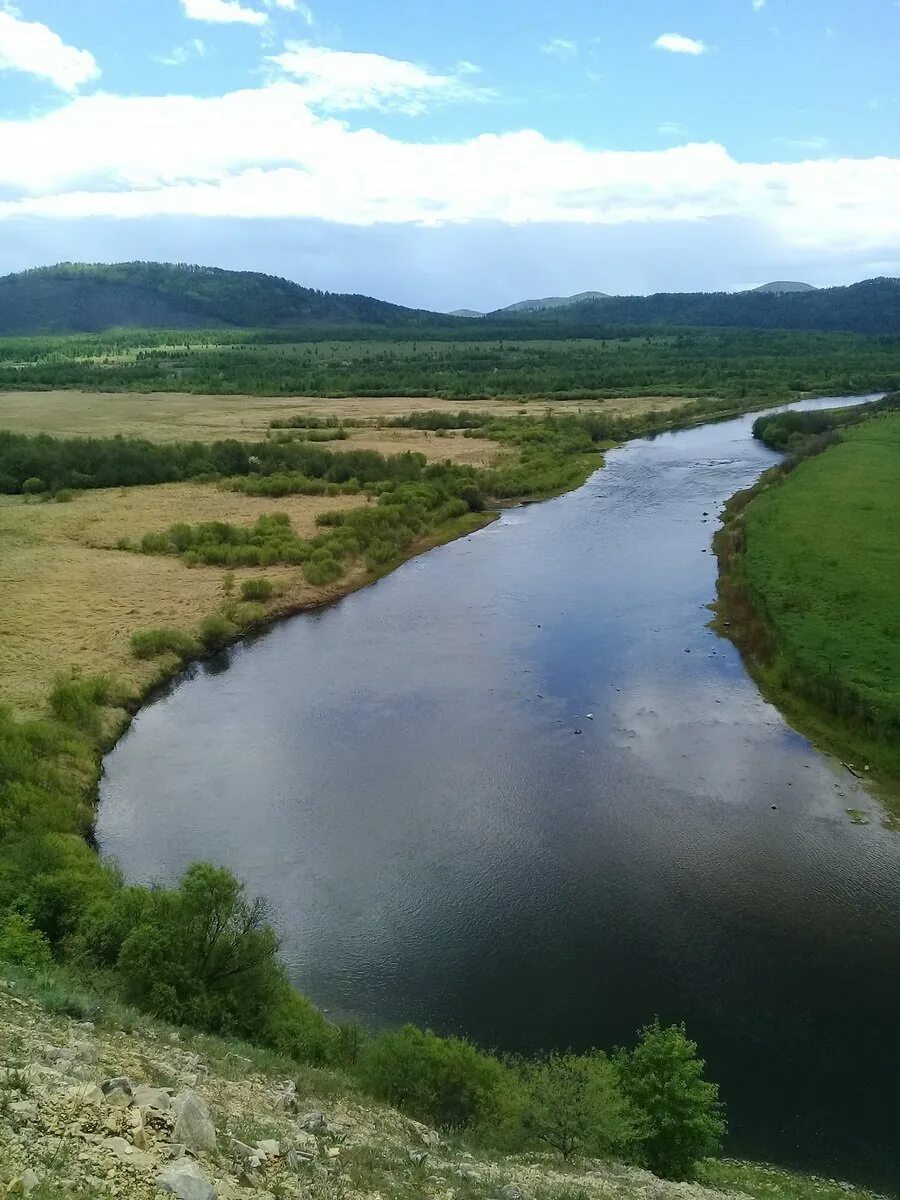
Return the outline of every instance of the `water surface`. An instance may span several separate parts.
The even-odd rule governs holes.
[[[750,436],[748,417],[628,444],[581,488],[552,502],[509,511],[486,530],[411,561],[391,576],[325,610],[293,618],[188,676],[145,710],[106,762],[97,832],[102,849],[120,861],[130,879],[173,881],[192,860],[206,858],[229,865],[274,905],[292,978],[328,1010],[373,1024],[411,1020],[502,1048],[613,1046],[650,1018],[683,1019],[700,1043],[728,1102],[733,1151],[888,1185],[900,1175],[896,1114],[900,1029],[895,1010],[900,972],[900,841],[879,825],[852,826],[847,807],[875,808],[851,775],[808,745],[759,695],[733,647],[706,628],[716,575],[710,542],[721,504],[776,459]]]

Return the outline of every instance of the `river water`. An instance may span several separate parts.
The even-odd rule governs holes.
[[[612,1047],[654,1016],[688,1023],[728,1104],[732,1151],[887,1186],[900,1175],[896,1112],[900,1025],[895,1012],[900,970],[900,840],[880,826],[877,808],[847,771],[814,750],[760,697],[733,647],[706,628],[717,568],[709,545],[721,504],[776,459],[751,438],[749,417],[631,443],[609,454],[606,466],[573,494],[508,512],[487,529],[409,562],[390,576],[326,609],[292,618],[187,675],[141,713],[105,764],[96,836],[131,879],[172,881],[198,857],[227,864],[273,904],[293,980],[330,1012],[376,1025],[410,1020],[505,1049]],[[869,810],[870,825],[851,824],[848,807]]]

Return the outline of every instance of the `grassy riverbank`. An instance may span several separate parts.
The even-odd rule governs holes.
[[[847,410],[849,424],[792,432],[792,452],[821,449],[789,469],[775,468],[754,488],[733,498],[716,544],[720,562],[719,625],[737,642],[760,685],[798,727],[851,766],[858,774],[881,777],[886,785],[885,801],[893,812],[900,812],[900,597],[895,583],[900,576],[900,470],[900,412],[875,413],[857,425],[861,410]],[[768,437],[783,432],[775,421]]]

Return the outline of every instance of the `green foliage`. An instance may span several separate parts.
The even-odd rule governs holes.
[[[197,641],[189,634],[184,631],[167,627],[160,627],[136,632],[131,636],[131,649],[136,658],[146,659],[156,657],[166,653],[171,653],[183,658],[187,658],[196,653],[198,648]]]
[[[726,1129],[716,1084],[704,1079],[705,1061],[699,1056],[696,1044],[687,1035],[683,1025],[664,1027],[657,1021],[642,1030],[636,1047],[631,1051],[619,1051],[615,1059],[625,1096],[636,1114],[641,1142],[641,1158],[651,1170],[664,1178],[687,1179],[693,1175],[698,1160],[717,1153]]]
[[[21,485],[21,491],[26,495],[30,496],[40,494],[47,490],[45,485],[39,477],[35,476],[30,476],[25,478]]]
[[[483,1124],[498,1116],[502,1109],[505,1096],[512,1084],[510,1072],[497,1059],[478,1050],[467,1041],[456,1038],[442,1038],[408,1024],[401,1029],[382,1034],[365,1047],[357,1070],[364,1084],[373,1094],[422,1119],[445,1128],[459,1128]]]
[[[76,493],[73,489],[67,488],[63,488],[56,491],[53,497],[54,501],[58,503],[70,503],[75,499]]]
[[[237,632],[236,626],[222,614],[214,613],[209,615],[202,621],[200,629],[200,640],[206,649],[213,651],[223,648],[233,640]]]
[[[46,938],[33,924],[30,918],[19,913],[14,912],[4,914],[0,912],[0,961],[34,969],[38,969],[49,964],[51,960],[50,946]]]
[[[100,965],[110,960],[120,934],[125,933],[116,953],[115,966],[125,1000],[167,1019],[217,1031],[231,1031],[253,1037],[264,1026],[275,999],[283,994],[286,984],[276,956],[279,941],[267,921],[267,908],[261,900],[248,901],[243,886],[225,869],[197,863],[186,872],[179,886],[169,891],[123,890],[90,913],[82,938],[82,949]]]
[[[108,678],[100,676],[82,677],[70,677],[58,676],[54,682],[50,697],[50,706],[53,713],[59,720],[94,736],[100,732],[103,706],[107,705],[111,698],[111,685]]]
[[[271,581],[262,577],[245,579],[241,585],[241,595],[243,600],[261,602],[269,600],[273,594],[273,585]]]
[[[335,1060],[338,1044],[338,1033],[305,996],[285,986],[276,996],[267,1015],[264,1040],[278,1052],[296,1061],[318,1065],[325,1065]]]
[[[623,1095],[616,1068],[606,1055],[596,1052],[589,1055],[553,1054],[545,1061],[531,1066],[526,1073],[527,1100],[523,1118],[524,1128],[535,1137],[559,1152],[566,1160],[576,1153],[598,1156],[623,1155],[636,1141],[636,1124]]]

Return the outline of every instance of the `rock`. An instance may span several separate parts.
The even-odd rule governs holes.
[[[182,1157],[169,1164],[156,1178],[157,1186],[163,1191],[173,1194],[180,1200],[217,1200],[217,1191],[207,1179],[198,1165],[191,1159]]]
[[[132,1103],[133,1089],[130,1081],[126,1076],[108,1078],[101,1083],[101,1090],[108,1104],[114,1107],[127,1107]]]
[[[128,1163],[137,1167],[146,1167],[150,1165],[151,1161],[150,1157],[142,1151],[137,1149],[123,1138],[118,1136],[104,1138],[100,1144],[102,1148],[112,1152],[120,1162]]]
[[[292,1081],[287,1081],[282,1086],[275,1097],[274,1103],[277,1110],[288,1112],[296,1111],[298,1100],[296,1089],[296,1084]]]
[[[279,1141],[272,1139],[265,1139],[258,1142],[256,1149],[261,1156],[265,1159],[274,1159],[279,1157],[281,1152]]]
[[[74,1042],[70,1048],[70,1052],[75,1058],[84,1063],[92,1064],[97,1062],[99,1057],[97,1049],[93,1043],[82,1040]]]
[[[411,1149],[407,1151],[408,1157],[409,1159],[414,1165],[419,1166],[423,1165],[428,1159],[428,1150]]]
[[[157,1112],[164,1112],[172,1109],[171,1089],[150,1087],[146,1085],[139,1085],[134,1089],[132,1103],[139,1108],[151,1110]]]
[[[184,1144],[189,1151],[210,1153],[214,1152],[216,1145],[216,1132],[206,1104],[198,1094],[187,1089],[174,1098],[173,1103],[178,1115],[174,1130],[175,1140]]]
[[[327,1124],[327,1120],[324,1113],[318,1110],[314,1110],[303,1115],[298,1118],[298,1128],[309,1133],[319,1133],[325,1131]]]
[[[474,1181],[479,1178],[477,1170],[472,1166],[468,1164],[462,1164],[454,1168],[453,1174],[462,1179],[468,1181]]]
[[[501,1188],[499,1195],[501,1200],[525,1200],[524,1192],[516,1184],[510,1183]]]
[[[29,1168],[18,1177],[12,1180],[6,1189],[6,1194],[11,1196],[20,1195],[27,1196],[40,1186],[40,1179],[35,1171]]]
[[[421,1123],[416,1121],[411,1118],[407,1118],[405,1122],[407,1130],[415,1137],[430,1149],[438,1149],[441,1145],[441,1141],[439,1135],[432,1129]]]
[[[101,1106],[104,1101],[103,1093],[97,1085],[89,1083],[71,1086],[64,1094],[80,1105]]]
[[[171,1159],[176,1159],[185,1155],[185,1145],[178,1143],[157,1143],[156,1149],[163,1157]]]
[[[256,1156],[256,1150],[251,1146],[242,1142],[235,1138],[231,1138],[228,1147],[228,1154],[236,1161],[242,1163],[247,1163]]]

